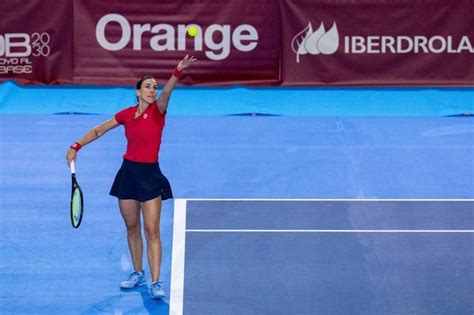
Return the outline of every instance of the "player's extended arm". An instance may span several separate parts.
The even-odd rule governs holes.
[[[189,67],[191,63],[198,60],[192,56],[186,55],[178,64],[175,71],[169,80],[168,80],[158,98],[157,104],[159,109],[162,113],[166,112],[171,94],[177,83],[179,79],[179,76],[183,70]]]
[[[77,142],[81,147],[97,139],[112,129],[120,125],[114,117],[110,119],[95,127],[90,130],[79,140]],[[69,148],[66,154],[66,157],[68,165],[74,160],[76,160],[78,150],[72,149],[74,148]]]

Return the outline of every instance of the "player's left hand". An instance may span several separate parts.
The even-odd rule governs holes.
[[[181,71],[189,67],[191,64],[192,63],[197,60],[196,58],[187,54],[186,55],[178,64],[177,67],[178,71]]]

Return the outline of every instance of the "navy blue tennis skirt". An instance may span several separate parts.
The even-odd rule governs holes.
[[[167,178],[161,172],[158,162],[154,163],[140,163],[124,159],[121,167],[118,171],[110,191],[110,195],[114,196],[120,199],[132,199],[142,202],[162,196],[162,200],[173,198],[173,196],[170,184]]]

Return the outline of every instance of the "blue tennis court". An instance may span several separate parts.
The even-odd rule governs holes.
[[[355,199],[325,200],[178,200],[175,203],[171,312],[191,314],[426,314],[468,314],[472,311],[473,279],[473,202],[457,200],[397,200]]]
[[[0,232],[0,312],[7,314],[180,314],[260,314],[356,313],[361,314],[471,314],[474,308],[472,300],[474,215],[473,198],[474,125],[471,117],[367,117],[362,112],[360,117],[289,116],[203,116],[169,115],[164,133],[160,165],[172,183],[176,200],[164,203],[161,221],[163,251],[162,280],[170,296],[163,300],[151,300],[146,287],[123,292],[118,285],[132,270],[125,231],[115,198],[107,195],[125,148],[124,131],[118,128],[83,150],[76,165],[77,175],[85,196],[85,211],[82,226],[77,230],[72,229],[69,220],[70,175],[64,159],[65,148],[85,130],[109,117],[102,115],[0,114]],[[172,269],[181,263],[182,273]]]
[[[0,314],[52,314],[293,315],[308,314],[474,315],[474,36],[473,1],[426,0],[314,1],[299,0],[215,1],[0,0],[0,152]]]

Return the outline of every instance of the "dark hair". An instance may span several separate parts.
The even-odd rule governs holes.
[[[147,75],[142,77],[137,81],[136,85],[136,89],[138,90],[140,89],[143,82],[148,79],[154,79],[154,77],[152,76]]]

